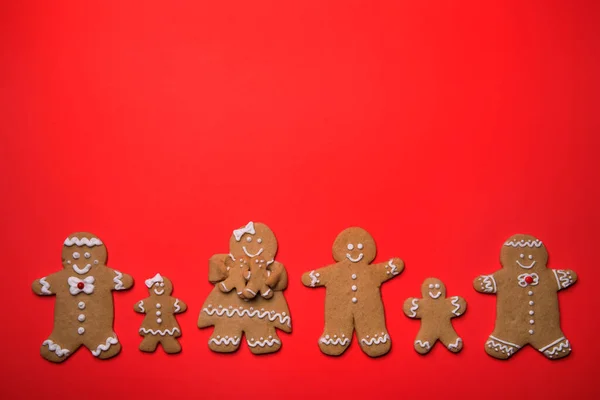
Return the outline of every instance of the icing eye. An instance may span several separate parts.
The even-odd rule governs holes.
[[[358,249],[361,250],[362,250],[364,246],[363,245],[362,243],[359,243],[357,246]]]
[[[533,255],[529,255],[528,257],[531,261],[533,259]]]
[[[88,259],[92,256],[91,255],[89,252],[85,252],[87,253],[84,253],[84,257],[87,259]]]
[[[96,265],[100,262],[98,260],[94,260],[94,264]]]
[[[353,244],[348,244],[347,247],[347,249],[351,251],[351,250],[355,249],[354,248]]]
[[[524,258],[524,254],[520,254],[520,258],[523,259]]]
[[[74,252],[72,256],[74,260],[75,259],[79,259],[80,258],[80,254],[78,252]]]
[[[434,287],[434,285],[433,284],[429,284],[429,289],[433,289]]]
[[[258,238],[257,241],[259,244],[262,243],[262,239],[260,238]]]
[[[161,282],[160,285],[162,287],[166,286],[165,285],[164,282]]]
[[[247,242],[251,242],[252,240],[252,239],[249,235],[246,239]]]
[[[435,288],[438,289],[440,288],[440,284],[435,284]]]

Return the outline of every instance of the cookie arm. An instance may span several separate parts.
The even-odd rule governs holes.
[[[228,274],[226,264],[227,259],[231,259],[229,254],[217,254],[212,256],[209,260],[209,275],[208,280],[213,284],[221,281],[227,278]]]
[[[308,287],[317,287],[326,286],[328,282],[329,278],[332,273],[332,269],[335,266],[329,266],[319,269],[310,271],[303,274],[301,279],[303,284]]]
[[[497,293],[497,285],[495,277],[495,273],[490,275],[481,275],[474,280],[473,285],[474,289],[478,292],[483,293]]]
[[[54,288],[58,279],[60,271],[53,274],[35,280],[32,284],[32,288],[33,292],[37,295],[45,296],[50,295],[56,295]]]
[[[145,314],[146,313],[145,306],[148,299],[147,297],[146,299],[138,301],[134,306],[134,311],[136,312]]]
[[[177,298],[175,298],[173,305],[174,314],[182,313],[186,311],[187,309],[187,304],[181,300]]]
[[[125,290],[130,289],[133,285],[133,279],[131,275],[123,273],[119,271],[114,269],[108,268],[110,270],[112,279],[112,286],[111,290]]]
[[[574,271],[570,270],[551,270],[553,274],[557,284],[557,290],[559,291],[567,288],[572,285],[577,281],[578,277]]]
[[[410,297],[412,298],[410,298],[406,299],[403,306],[403,310],[406,316],[410,318],[419,319],[422,317],[421,312],[419,304],[419,299]]]
[[[399,258],[393,258],[386,262],[376,264],[372,264],[371,267],[381,284],[382,283],[395,277],[404,271],[404,262]]]
[[[266,279],[265,284],[270,287],[273,288],[276,286],[285,279],[287,281],[287,274],[284,274],[285,270],[284,265],[276,261],[267,268],[271,272],[269,277]],[[287,282],[284,283],[283,288],[287,287]],[[278,285],[281,286],[283,285]]]
[[[451,318],[457,317],[463,314],[466,310],[467,305],[465,299],[459,296],[453,296],[445,300],[445,301],[449,309],[452,314]]]

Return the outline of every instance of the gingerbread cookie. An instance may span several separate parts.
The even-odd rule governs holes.
[[[486,342],[485,350],[490,356],[501,359],[508,359],[528,343],[550,359],[557,359],[570,355],[571,347],[560,327],[560,322],[557,292],[570,286],[577,281],[577,274],[570,270],[553,270],[547,268],[548,254],[544,245],[539,239],[529,235],[518,234],[511,237],[504,243],[500,255],[502,269],[490,275],[482,275],[475,279],[473,284],[476,292],[497,294],[497,313],[495,329]]]
[[[277,336],[276,329],[291,333],[291,321],[287,304],[282,292],[287,286],[287,274],[284,266],[274,260],[277,250],[277,242],[274,234],[265,224],[249,222],[245,227],[234,230],[230,240],[230,254],[215,254],[209,261],[209,281],[216,285],[204,303],[197,322],[200,328],[211,326],[215,327],[212,335],[208,342],[209,348],[216,352],[232,352],[238,349],[244,333],[251,353],[260,354],[275,352],[281,347],[281,339]]]
[[[336,264],[305,273],[302,277],[302,283],[308,287],[326,287],[325,315],[325,329],[319,341],[319,346],[322,352],[329,355],[341,355],[350,344],[354,329],[356,330],[357,338],[362,349],[367,355],[374,357],[384,355],[390,350],[391,340],[386,327],[384,309],[379,288],[382,283],[400,274],[404,268],[404,262],[397,257],[385,262],[371,265],[376,255],[376,245],[370,234],[362,228],[353,227],[340,232],[333,245],[333,254]]]
[[[177,353],[181,351],[181,346],[176,338],[181,337],[181,332],[180,327],[175,318],[175,314],[186,312],[187,306],[182,300],[170,296],[173,288],[170,280],[157,273],[154,277],[146,280],[145,283],[149,291],[150,296],[138,302],[134,305],[134,311],[146,314],[143,322],[139,330],[139,334],[144,337],[139,347],[141,351],[148,352],[154,352],[160,342],[166,353]]]
[[[421,326],[414,343],[414,347],[417,352],[421,354],[427,354],[432,348],[438,339],[452,352],[457,353],[463,348],[463,340],[457,334],[452,326],[451,319],[463,315],[466,310],[466,301],[457,295],[446,299],[446,288],[442,281],[436,278],[427,278],[421,287],[422,299],[414,298],[410,298],[405,301],[403,308],[404,313],[410,318],[421,319]]]
[[[41,345],[41,355],[48,360],[54,362],[63,362],[82,345],[88,348],[93,355],[101,359],[111,358],[120,352],[121,346],[113,329],[113,302],[112,291],[129,289],[133,284],[132,277],[106,266],[107,252],[103,242],[93,234],[81,232],[70,235],[64,242],[62,253],[63,270],[33,281],[32,288],[37,295],[56,295],[56,302],[54,314],[54,328],[49,337]]]

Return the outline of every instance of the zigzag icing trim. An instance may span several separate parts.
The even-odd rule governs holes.
[[[326,345],[340,345],[345,346],[350,342],[350,338],[337,338],[333,339],[325,337],[321,337],[323,338],[320,338],[319,342]]]
[[[248,346],[253,347],[253,348],[257,346],[263,347],[267,346],[271,347],[276,344],[280,345],[282,343],[277,339],[272,338],[274,339],[256,340],[252,340],[254,339],[247,340],[247,342]]]
[[[116,336],[112,337],[108,337],[105,344],[101,344],[95,349],[97,350],[92,350],[92,354],[97,357],[99,356],[102,351],[106,351],[112,346],[110,345],[114,345],[118,343],[118,340]]]
[[[540,349],[539,351],[542,352],[551,358],[553,355],[563,350],[570,350],[570,345],[569,341],[564,338],[566,337],[561,337],[548,345]],[[553,349],[547,351],[551,346],[552,348]],[[560,342],[560,343],[557,347],[556,344]]]
[[[145,308],[143,306],[144,303],[143,300],[139,302],[139,309],[143,312],[145,313]]]
[[[448,345],[448,349],[451,350],[453,349],[458,350],[459,345],[462,341],[462,339],[461,338],[457,338],[455,342]]]
[[[290,317],[274,311],[265,311],[241,309],[241,310],[237,308],[233,309],[228,309],[224,308],[220,309],[214,308],[211,310],[207,308],[203,308],[203,310],[201,310],[211,316],[215,314],[219,316],[225,315],[230,318],[236,314],[240,317],[246,315],[251,318],[256,316],[261,319],[267,317],[270,321],[274,321],[278,318],[280,323],[291,327]]]
[[[412,303],[413,306],[410,309],[411,315],[409,316],[414,317],[416,316],[416,311],[419,307],[418,303],[418,299],[416,298],[414,298],[411,303]]]
[[[315,273],[315,270],[314,270],[309,273],[309,276],[311,280],[310,286],[312,287],[316,287],[314,286],[319,283],[319,281],[318,277]]]
[[[93,238],[89,239],[85,237],[84,237],[80,239],[76,237],[72,237],[74,238],[69,238],[65,239],[64,244],[65,246],[69,246],[75,245],[78,247],[85,246],[83,245],[90,247],[103,245],[103,243],[100,239],[96,238]]]
[[[114,271],[116,275],[113,279],[113,281],[115,284],[115,290],[123,290],[124,288],[123,281],[122,283],[121,278],[123,278],[123,274],[119,271],[118,270],[114,270]]]
[[[451,302],[451,304],[455,307],[452,311],[453,314],[457,316],[460,316],[460,313],[457,311],[460,309],[460,305],[458,303],[459,297],[457,296],[453,296]]]
[[[208,341],[209,344],[213,343],[217,345],[228,345],[232,344],[236,346],[239,345],[241,339],[240,337],[236,338],[233,338],[226,336],[224,338],[220,338],[219,335],[217,338],[213,338]]]
[[[387,333],[383,336],[377,337],[378,338],[373,337],[369,339],[365,338],[361,339],[361,343],[370,346],[374,344],[379,344],[386,343],[389,339],[390,341],[390,337]]]
[[[558,290],[563,289],[568,287],[573,284],[573,280],[572,280],[568,271],[562,270],[552,270],[554,274],[558,284]]]
[[[506,353],[509,357],[516,351],[515,348],[520,350],[520,346],[510,342],[504,341],[493,336],[491,336],[486,343],[487,346],[503,353]]]
[[[40,279],[39,282],[42,286],[41,287],[41,293],[44,295],[50,295],[53,293],[48,289],[50,288],[50,284],[46,281],[46,277],[44,277]]]
[[[163,336],[168,335],[172,336],[173,335],[177,332],[177,333],[181,333],[180,329],[176,327],[172,328],[173,329],[156,330],[144,328],[143,327],[139,329],[139,332],[146,334],[151,333],[149,334]]]
[[[391,258],[388,262],[388,266],[392,269],[390,271],[392,275],[397,275],[400,273],[397,271],[397,267],[392,261],[394,260],[392,259]]]
[[[271,291],[271,290],[269,287],[265,292],[261,294],[264,297],[268,296]]]
[[[49,348],[49,350],[55,352],[55,354],[59,357],[67,356],[70,352],[70,350],[61,348],[58,344],[49,339],[48,339],[44,341],[42,345],[47,345]]]
[[[430,349],[430,343],[427,341],[424,342],[420,340],[416,340],[415,343],[415,344],[421,346],[419,347]]]
[[[482,276],[482,287],[485,293],[496,293],[497,288],[495,280],[492,275],[486,275]]]
[[[175,312],[179,312],[181,309],[181,307],[179,305],[179,299],[176,299],[175,303],[174,304],[174,310]]]
[[[542,246],[543,242],[537,239],[535,240],[530,240],[524,241],[526,240],[522,239],[519,241],[515,240],[511,240],[504,243],[504,246],[513,247],[527,247],[531,248],[534,247],[538,248]]]

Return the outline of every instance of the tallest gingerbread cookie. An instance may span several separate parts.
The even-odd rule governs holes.
[[[505,242],[501,250],[500,259],[503,268],[493,274],[480,276],[474,280],[474,289],[482,293],[492,293],[497,295],[497,313],[495,329],[486,342],[485,350],[490,356],[501,359],[508,359],[526,344],[530,344],[550,359],[558,359],[569,355],[572,347],[560,328],[558,299],[557,292],[570,286],[577,281],[577,274],[570,270],[555,270],[547,268],[548,254],[544,245],[540,240],[532,236],[519,234],[511,237]]]

